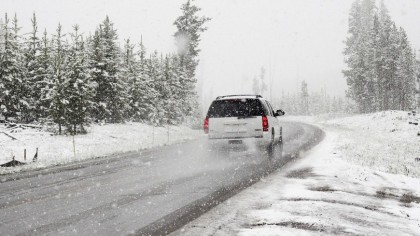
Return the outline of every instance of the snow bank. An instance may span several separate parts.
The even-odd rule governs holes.
[[[286,120],[298,120],[302,122],[311,123],[316,125],[328,131],[339,132],[338,143],[335,149],[336,153],[342,156],[351,162],[378,170],[396,174],[402,174],[414,177],[420,177],[420,162],[416,162],[415,159],[420,157],[420,137],[416,134],[420,130],[420,126],[409,124],[409,117],[407,112],[401,111],[387,111],[376,113],[343,117],[343,115],[329,115],[313,117],[287,117]]]
[[[13,156],[20,161],[24,161],[24,148],[27,153],[27,158],[26,162],[31,162],[38,147],[38,161],[25,166],[10,168],[0,168],[0,174],[15,172],[27,169],[39,168],[76,161],[132,151],[137,151],[148,148],[172,144],[196,138],[202,133],[197,130],[193,130],[185,126],[153,127],[145,124],[137,123],[128,123],[126,124],[117,124],[95,125],[88,128],[88,134],[84,135],[78,135],[74,137],[75,153],[73,147],[73,137],[53,135],[51,133],[34,129],[14,129],[12,133],[6,128],[4,124],[0,124],[0,164],[11,161]],[[17,139],[15,140],[3,133],[4,132],[12,136]]]

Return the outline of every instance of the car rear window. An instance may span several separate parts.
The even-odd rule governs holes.
[[[219,100],[213,101],[209,109],[207,116],[210,118],[233,117],[243,117],[256,116],[260,116],[264,115],[264,111],[263,107],[261,103],[258,99],[229,99],[227,100]]]

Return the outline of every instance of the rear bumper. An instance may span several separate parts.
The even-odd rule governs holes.
[[[210,134],[208,137],[208,141],[211,146],[215,147],[219,147],[244,146],[248,146],[265,147],[271,143],[271,134],[268,132],[264,132],[263,135],[254,136],[248,137],[212,137]]]

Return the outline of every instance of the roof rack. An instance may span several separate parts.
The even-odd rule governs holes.
[[[245,94],[241,95],[229,95],[219,96],[215,99],[217,100],[222,98],[231,97],[246,96],[251,96],[251,97],[253,96],[257,98],[262,98],[262,97],[261,95],[249,94]]]

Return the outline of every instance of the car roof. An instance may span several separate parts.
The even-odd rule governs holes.
[[[236,99],[262,99],[264,98],[260,95],[225,95],[223,96],[219,96],[215,99],[217,100],[221,100]]]

